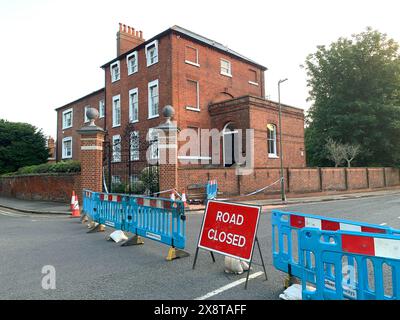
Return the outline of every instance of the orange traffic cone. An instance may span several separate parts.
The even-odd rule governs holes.
[[[184,204],[184,207],[187,207],[187,201],[185,191],[183,191],[182,194],[181,199]]]
[[[80,216],[80,211],[78,197],[79,196],[75,196],[75,201],[74,205],[72,209],[71,218],[79,218]]]
[[[75,203],[76,195],[75,196],[75,192],[73,189],[71,200],[70,206],[71,210],[72,211],[74,207]]]

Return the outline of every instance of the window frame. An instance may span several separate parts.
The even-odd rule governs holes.
[[[153,65],[158,63],[159,61],[159,55],[158,44],[158,40],[155,40],[145,46],[146,62],[147,67],[149,67]],[[151,63],[149,57],[149,48],[153,47],[151,46],[154,46],[156,51],[156,57],[157,57],[156,61],[155,61]]]
[[[122,145],[121,135],[113,135],[112,138],[112,162],[115,163],[121,162],[122,158]],[[120,141],[119,146],[119,156],[120,157],[116,158],[116,151],[117,151],[115,147],[115,141],[118,140]]]
[[[127,65],[128,75],[131,75],[138,72],[139,67],[138,62],[138,53],[139,52],[135,51],[128,55],[127,54],[126,61]],[[133,70],[131,70],[129,61],[131,60],[129,59],[133,57],[135,57],[136,64],[135,65],[135,69]]]
[[[159,139],[160,137],[159,132],[157,128],[149,128],[148,133],[148,142],[151,142],[153,134],[155,133],[157,136],[157,142],[155,147],[154,144],[150,144],[150,160],[159,160],[160,158],[160,148]],[[158,149],[157,150],[157,157],[153,157],[154,153],[154,148]]]
[[[121,126],[122,119],[121,110],[121,102],[120,95],[115,95],[117,96],[113,96],[112,101],[112,128],[119,127]],[[119,100],[119,122],[120,123],[116,124],[115,119],[116,112],[115,111],[115,101]]]
[[[139,122],[139,93],[138,88],[134,88],[129,91],[129,122],[131,123],[135,123]],[[136,94],[137,98],[137,119],[133,119],[133,108],[131,96],[134,94]]]
[[[159,92],[160,92],[159,80],[157,79],[148,83],[148,119],[151,119],[159,117],[160,96]],[[157,94],[158,100],[158,107],[157,114],[152,114],[152,105],[151,88],[157,86],[158,96]]]
[[[88,109],[92,107],[89,105],[88,105],[84,107],[84,123],[88,123],[89,121],[89,119],[86,114]]]
[[[268,123],[267,125],[267,147],[268,157],[271,158],[276,159],[280,157],[278,157],[277,138],[277,127],[276,125],[272,123]],[[272,138],[271,139],[270,134],[271,130],[268,127],[268,126],[272,126],[276,129],[272,132],[274,132],[274,137]],[[274,153],[270,153],[270,143],[273,142],[273,149]]]
[[[198,48],[192,47],[194,46],[186,45],[185,48],[185,63],[198,67],[200,67],[199,60],[199,52]],[[196,62],[191,61],[186,59],[186,49],[189,48],[196,50]]]
[[[197,106],[195,107],[189,106],[187,104],[185,108],[188,110],[195,111],[200,111],[200,90],[199,81],[197,80],[190,79],[186,78],[187,82],[195,82],[197,86],[196,91],[196,102]]]
[[[105,103],[104,99],[103,99],[99,101],[98,109],[99,113],[99,119],[104,118],[105,116]]]
[[[68,129],[73,127],[73,108],[69,108],[69,109],[63,111],[62,114],[62,128],[63,130]],[[70,126],[65,126],[65,115],[69,113],[71,113],[71,122]]]
[[[117,61],[113,63],[110,66],[111,81],[112,83],[116,82],[120,80],[121,74],[120,61]],[[114,66],[117,66],[118,68],[118,78],[114,78],[113,69]]]
[[[133,161],[139,161],[140,159],[140,134],[138,130],[135,130],[130,132],[130,160]],[[133,145],[132,141],[134,137],[133,137],[135,134],[138,141],[137,142],[137,149],[133,149]]]
[[[231,61],[228,60],[223,58],[220,58],[220,74],[228,77],[232,77],[232,65]],[[229,65],[229,72],[226,72],[222,70],[222,62],[227,62]]]
[[[62,139],[62,159],[72,159],[73,155],[73,141],[72,136],[70,136]],[[70,148],[70,156],[66,155],[65,150],[65,144],[66,142],[70,142],[71,147]]]

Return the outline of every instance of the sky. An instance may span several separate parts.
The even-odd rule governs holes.
[[[308,54],[315,52],[318,45],[328,45],[340,37],[347,37],[363,31],[368,25],[400,42],[400,25],[398,17],[400,6],[399,0],[334,0],[246,0],[154,0],[150,1],[124,0],[0,0],[0,119],[30,123],[43,130],[46,135],[56,136],[56,108],[64,105],[104,86],[104,71],[99,67],[116,56],[116,33],[121,22],[144,32],[144,38],[148,39],[175,24],[219,42],[267,67],[266,77],[266,96],[276,101],[278,97],[277,83],[280,79],[289,78],[281,87],[281,102],[308,110],[311,103],[307,101],[308,93],[306,71],[300,67]]]

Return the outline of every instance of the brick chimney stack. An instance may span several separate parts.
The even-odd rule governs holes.
[[[141,31],[137,31],[133,28],[124,24],[120,23],[119,24],[119,30],[117,34],[117,56],[118,56],[130,50],[139,45],[145,41],[145,39],[143,39],[143,32]]]

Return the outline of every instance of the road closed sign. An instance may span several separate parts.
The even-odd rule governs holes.
[[[209,201],[207,206],[199,239],[198,247],[243,260],[249,262],[252,257],[253,248],[256,235],[260,212],[261,207],[241,204],[216,201]]]

